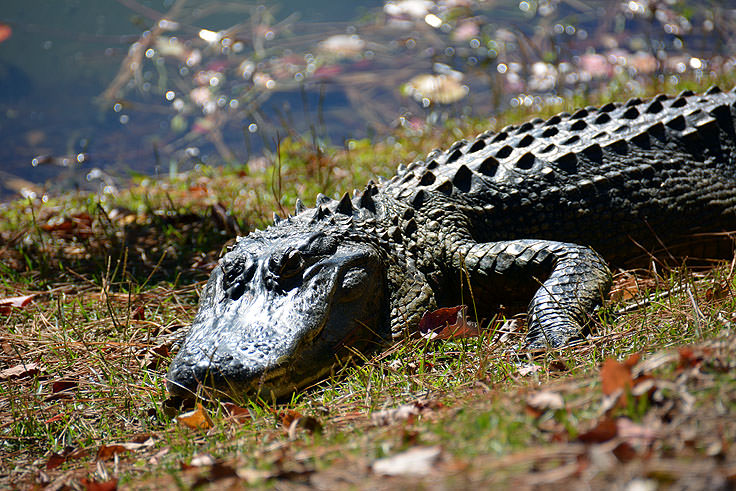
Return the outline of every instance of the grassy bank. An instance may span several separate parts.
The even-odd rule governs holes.
[[[416,160],[434,148],[487,129],[485,121],[458,121],[417,133],[404,129],[382,142],[353,141],[344,148],[320,147],[295,135],[282,141],[278,152],[248,167],[204,168],[163,181],[139,179],[115,196],[72,193],[44,200],[18,201],[2,205],[0,229],[0,321],[4,326],[0,334],[0,487],[29,487],[110,489],[115,486],[157,488],[239,485],[287,487],[434,487],[618,485],[714,487],[736,485],[735,425],[736,401],[736,304],[733,262],[707,268],[618,272],[611,303],[601,314],[594,336],[581,345],[520,361],[508,351],[524,335],[520,320],[497,321],[480,337],[449,341],[405,340],[280,405],[264,400],[204,401],[190,412],[167,403],[164,376],[175,344],[194,316],[199,291],[220,254],[233,237],[267,224],[274,209],[282,216],[292,210],[297,196],[311,203],[317,192],[333,195],[359,188],[376,175],[391,175],[397,163]],[[521,111],[496,117],[495,127],[536,116]],[[627,96],[613,91],[594,101],[577,100],[550,112]]]

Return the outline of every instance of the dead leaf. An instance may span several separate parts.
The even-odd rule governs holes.
[[[377,474],[391,476],[424,476],[430,473],[441,456],[441,449],[438,445],[431,447],[416,447],[393,456],[377,460],[372,465],[373,472]]]
[[[33,295],[28,295],[13,297],[9,297],[0,299],[0,314],[6,315],[10,313],[12,308],[22,308],[29,304],[36,295],[32,294]]]
[[[49,471],[54,470],[65,462],[66,462],[66,456],[62,455],[63,454],[52,453],[49,457],[46,463],[46,470]]]
[[[564,408],[564,400],[560,394],[555,392],[542,390],[534,393],[527,398],[526,404],[527,411],[535,417],[539,417],[544,414],[547,410],[558,410]]]
[[[690,347],[683,347],[678,350],[679,356],[678,368],[681,369],[694,368],[698,366],[702,363],[704,358],[701,354],[697,353]]]
[[[622,442],[614,448],[612,452],[620,462],[625,463],[629,462],[636,458],[637,453],[633,446],[627,442]]]
[[[208,454],[199,454],[194,456],[193,456],[188,466],[189,468],[210,466],[215,464],[216,460],[214,457]]]
[[[0,345],[2,348],[3,353],[8,357],[14,357],[16,354],[16,352],[12,345],[7,341],[7,340],[3,339],[0,341]]]
[[[442,407],[442,404],[437,401],[429,400],[418,400],[411,403],[405,404],[396,408],[391,408],[378,411],[371,414],[371,420],[374,425],[381,426],[392,424],[399,421],[410,420],[428,410],[434,410]]]
[[[88,213],[84,212],[67,217],[55,217],[47,221],[47,223],[41,225],[40,228],[46,231],[63,237],[78,238],[88,238],[93,235],[92,226],[92,218]]]
[[[63,399],[69,399],[73,398],[73,391],[78,385],[78,381],[70,379],[60,379],[52,383],[51,390],[52,394],[46,397],[44,401],[51,401]]]
[[[53,470],[65,462],[71,460],[83,458],[89,455],[89,451],[85,449],[81,449],[69,446],[68,446],[60,453],[52,453],[46,463],[46,470],[49,471]]]
[[[302,414],[296,411],[289,409],[284,411],[276,414],[277,418],[280,422],[283,428],[288,431],[293,421],[297,419],[302,417]]]
[[[0,380],[9,380],[19,378],[31,377],[39,373],[43,370],[42,366],[36,363],[26,363],[24,364],[20,364],[0,371]]]
[[[619,362],[612,358],[606,359],[600,371],[602,386],[602,390],[605,395],[610,395],[620,390],[627,388],[631,389],[634,385],[631,373],[631,369],[639,360],[639,354],[633,354],[625,362]]]
[[[92,479],[82,478],[80,481],[86,491],[113,491],[117,489],[117,479],[112,479],[108,481],[100,482]]]
[[[61,379],[52,383],[52,393],[57,393],[75,388],[78,386],[78,381],[69,379]]]
[[[219,462],[214,462],[207,473],[199,476],[192,485],[192,489],[197,489],[207,484],[213,483],[219,480],[231,477],[237,477],[237,474],[234,468]]]
[[[139,305],[139,306],[135,308],[131,315],[131,319],[136,320],[145,320],[145,306],[143,305]]]
[[[646,278],[634,275],[628,272],[626,272],[614,279],[614,283],[610,291],[609,296],[612,302],[616,302],[627,301],[640,296],[650,289],[656,286],[656,281],[652,278]]]
[[[162,344],[148,350],[145,354],[143,360],[143,364],[149,369],[154,369],[158,368],[161,364],[167,362],[170,357],[169,344]]]
[[[603,443],[616,437],[618,433],[617,421],[609,418],[604,418],[597,423],[595,427],[585,432],[578,435],[578,440],[584,443]]]
[[[221,404],[229,417],[238,422],[242,422],[246,420],[251,419],[251,414],[249,410],[241,407],[233,403],[229,402],[225,402]]]
[[[189,428],[194,429],[208,430],[215,425],[207,412],[200,403],[197,403],[194,410],[180,415],[176,418],[179,423]]]
[[[541,366],[532,364],[527,364],[522,366],[518,369],[517,374],[522,377],[539,371],[543,368]]]
[[[236,471],[238,477],[243,480],[248,484],[253,484],[261,482],[266,480],[272,477],[274,477],[274,473],[270,471],[266,471],[252,468],[241,468]]]
[[[468,321],[466,316],[467,308],[466,304],[454,307],[441,308],[434,311],[425,313],[421,320],[417,329],[421,336],[428,339],[446,340],[451,339],[459,339],[479,336],[480,332],[477,324]]]
[[[104,461],[111,460],[116,455],[124,453],[129,450],[123,445],[117,444],[112,444],[110,445],[102,445],[98,450],[96,459],[99,461]]]

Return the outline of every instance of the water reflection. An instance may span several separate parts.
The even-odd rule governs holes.
[[[614,83],[633,93],[653,81],[663,87],[683,79],[699,79],[733,71],[735,12],[717,5],[706,7],[656,0],[621,2],[604,1],[560,2],[553,0],[486,2],[468,0],[361,2],[361,7],[324,1],[310,2],[309,12],[300,12],[301,2],[283,2],[281,9],[252,2],[229,3],[176,0],[123,1],[101,4],[87,0],[49,4],[38,0],[5,6],[0,23],[0,100],[4,194],[28,188],[87,186],[104,173],[103,188],[111,191],[116,178],[130,171],[154,174],[190,168],[197,163],[245,162],[258,156],[263,145],[273,145],[276,133],[312,131],[334,143],[368,134],[386,134],[397,125],[409,125],[417,132],[450,116],[489,115],[506,106],[538,109]]]

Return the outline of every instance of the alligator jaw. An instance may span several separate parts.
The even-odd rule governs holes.
[[[366,345],[375,341],[374,333],[379,331],[384,273],[376,251],[370,246],[362,244],[341,245],[329,255],[308,256],[309,245],[313,244],[314,233],[300,243],[296,240],[285,246],[282,240],[266,244],[246,240],[226,256],[214,271],[203,293],[199,311],[181,349],[173,361],[167,378],[169,391],[175,396],[191,398],[201,384],[236,398],[258,394],[268,399],[287,395],[327,375],[337,359],[345,359],[351,352],[343,347]],[[292,259],[301,247],[299,265]],[[285,277],[284,268],[297,268]],[[246,265],[242,257],[250,258]]]

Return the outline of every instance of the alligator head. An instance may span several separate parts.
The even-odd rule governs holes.
[[[284,396],[327,375],[335,363],[351,354],[349,347],[360,350],[376,344],[377,336],[384,324],[385,274],[378,249],[365,238],[351,232],[353,218],[338,214],[325,219],[321,214],[330,213],[328,207],[307,211],[243,238],[220,260],[201,295],[199,309],[192,326],[169,371],[168,386],[171,394],[191,397],[200,383],[237,397],[258,393],[267,398]]]

